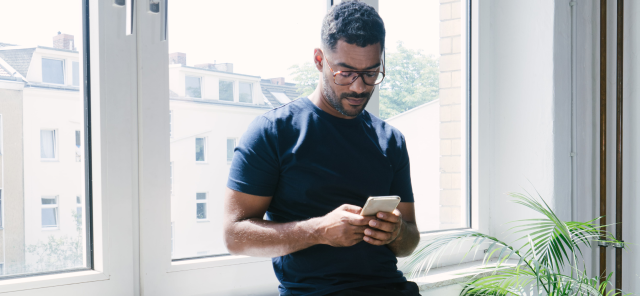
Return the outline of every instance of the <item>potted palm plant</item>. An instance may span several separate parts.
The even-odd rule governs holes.
[[[604,241],[610,243],[617,243],[611,234],[603,231],[604,227],[596,224],[600,217],[586,222],[561,221],[542,198],[535,198],[528,194],[511,193],[514,202],[541,214],[540,218],[514,221],[516,225],[509,230],[520,237],[510,244],[488,235],[473,231],[464,231],[438,236],[420,245],[412,255],[404,262],[406,270],[410,270],[410,278],[417,278],[427,273],[430,269],[446,251],[465,245],[470,246],[464,257],[481,249],[485,252],[482,265],[472,273],[481,275],[472,277],[465,283],[460,295],[528,295],[571,296],[580,295],[597,296],[604,295],[608,296],[623,295],[622,291],[615,291],[611,286],[611,273],[605,277],[601,284],[599,277],[589,278],[586,273],[581,247],[591,247],[592,242]]]

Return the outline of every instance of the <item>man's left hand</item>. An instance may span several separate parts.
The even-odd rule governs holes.
[[[369,227],[365,231],[364,241],[365,241],[373,245],[385,245],[394,241],[401,233],[403,222],[401,213],[397,208],[392,212],[378,212],[376,215],[376,219],[369,220]]]

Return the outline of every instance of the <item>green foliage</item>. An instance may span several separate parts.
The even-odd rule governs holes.
[[[399,41],[395,52],[390,53],[386,53],[385,79],[380,86],[380,118],[386,119],[404,112],[438,98],[439,92],[439,60],[431,55],[425,55],[419,50],[414,50],[404,47],[403,43]]]
[[[290,69],[293,79],[296,83],[298,91],[302,94],[298,97],[303,97],[307,96],[313,92],[317,86],[320,77],[319,73],[320,73],[314,64],[310,62],[306,62],[300,65],[296,64],[288,68]]]
[[[459,248],[463,245],[470,246],[463,259],[473,252],[475,257],[479,249],[486,249],[482,266],[471,274],[490,271],[490,275],[474,277],[466,284],[460,295],[529,295],[572,296],[576,295],[601,296],[623,295],[622,291],[607,290],[611,285],[611,272],[600,285],[598,277],[589,278],[586,273],[581,247],[590,247],[593,241],[617,242],[610,233],[605,232],[606,227],[595,224],[602,217],[585,222],[561,221],[541,197],[535,198],[527,194],[511,193],[514,202],[542,214],[540,218],[514,221],[517,225],[510,229],[515,234],[520,232],[521,236],[511,245],[496,238],[474,231],[465,231],[439,236],[421,245],[407,260],[406,267],[411,270],[411,277],[418,277],[426,273],[446,251]],[[518,260],[518,264],[507,264],[507,259]],[[519,243],[523,245],[517,248],[512,245]],[[604,235],[605,239],[600,238]]]
[[[39,241],[35,244],[26,247],[27,253],[37,258],[36,262],[25,267],[25,271],[29,273],[61,270],[83,266],[83,240],[81,224],[81,213],[76,213],[76,211],[72,211],[72,215],[76,224],[76,230],[78,235],[76,237],[66,236],[56,237],[51,234],[45,242]]]

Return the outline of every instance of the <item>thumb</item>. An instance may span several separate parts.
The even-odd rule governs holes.
[[[344,204],[341,206],[342,210],[355,214],[360,214],[360,213],[362,209],[361,207],[354,205],[346,204]]]

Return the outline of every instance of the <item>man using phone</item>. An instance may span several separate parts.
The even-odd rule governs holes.
[[[236,148],[230,171],[224,211],[224,239],[230,253],[272,258],[274,270],[280,282],[280,295],[419,295],[417,285],[408,281],[397,268],[397,257],[409,256],[419,243],[419,233],[416,225],[408,155],[404,137],[399,131],[365,110],[376,85],[385,78],[383,55],[385,36],[384,22],[373,8],[359,1],[345,1],[332,8],[324,18],[321,34],[322,46],[314,50],[314,63],[322,76],[315,91],[310,95],[270,111],[254,120]],[[373,216],[360,216],[360,212],[368,197],[398,195],[402,200],[393,212],[380,212]]]

